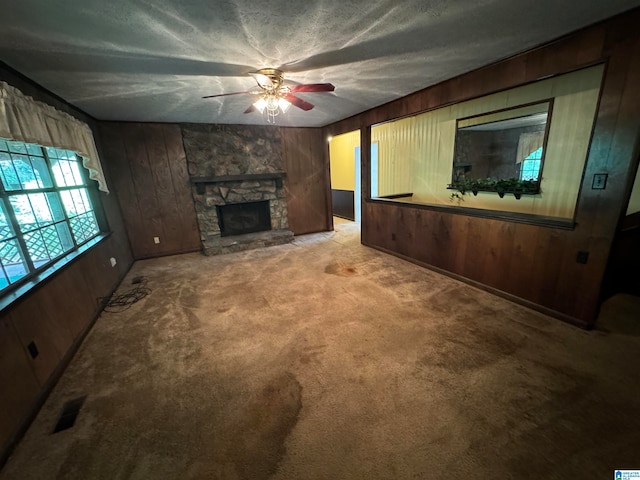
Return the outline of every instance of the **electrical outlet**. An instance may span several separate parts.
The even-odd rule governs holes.
[[[608,174],[604,173],[597,173],[599,174],[594,174],[592,184],[592,189],[605,189],[607,180]]]
[[[159,244],[160,242],[160,238],[158,237],[153,237],[153,240],[155,244]]]

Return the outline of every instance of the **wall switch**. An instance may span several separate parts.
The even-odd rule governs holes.
[[[153,240],[155,244],[159,244],[160,242],[160,241],[159,237],[153,237]]]
[[[117,262],[115,258],[113,257],[110,258],[110,263],[112,267],[115,267]]]
[[[592,189],[605,189],[607,180],[608,174],[604,173],[597,173],[599,174],[594,174],[592,184]]]

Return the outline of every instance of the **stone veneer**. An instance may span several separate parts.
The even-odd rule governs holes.
[[[275,179],[248,179],[207,183],[200,193],[194,184],[192,188],[203,251],[207,255],[214,255],[285,243],[292,240],[293,234],[288,228],[287,205],[283,185]],[[282,144],[279,128],[270,126],[218,125],[182,124],[183,139],[190,177],[221,177],[233,175],[246,175],[282,173]],[[242,202],[269,200],[272,230],[242,235],[221,237],[216,206]]]

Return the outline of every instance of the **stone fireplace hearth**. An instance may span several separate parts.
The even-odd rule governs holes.
[[[293,234],[288,228],[287,205],[283,182],[286,176],[282,169],[281,139],[279,129],[271,127],[230,125],[183,125],[183,139],[187,158],[203,253],[207,255],[215,255],[286,243],[293,239]],[[224,231],[230,219],[219,216],[228,206],[231,211],[245,212],[230,221],[237,227],[244,225],[246,233],[236,227],[229,231]],[[263,214],[250,213],[247,208],[262,203]],[[253,223],[262,221],[258,229]]]

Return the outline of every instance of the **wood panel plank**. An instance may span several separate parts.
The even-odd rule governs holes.
[[[142,129],[148,164],[148,173],[153,181],[152,186],[157,204],[157,225],[159,229],[154,235],[160,238],[160,244],[153,244],[154,252],[158,255],[180,250],[179,239],[180,219],[177,209],[175,196],[165,144],[162,124],[145,124]]]
[[[28,411],[25,407],[33,404],[36,400],[39,390],[39,384],[31,367],[29,358],[14,329],[10,315],[5,315],[0,321],[0,384],[3,388],[0,397],[0,441],[0,447],[4,447],[18,429]]]
[[[177,211],[179,216],[179,250],[185,252],[201,250],[201,244],[194,203],[191,191],[192,187],[189,181],[188,167],[182,139],[182,130],[178,125],[162,125],[163,135],[175,198]]]
[[[45,311],[42,305],[42,296],[48,295],[47,291],[40,290],[29,297],[28,301],[22,302],[11,310],[14,327],[20,339],[21,344],[25,349],[33,341],[39,352],[36,358],[31,359],[31,365],[41,387],[43,387],[73,342],[73,336],[63,321],[52,312]]]
[[[159,207],[154,181],[149,162],[143,124],[132,124],[122,124],[120,131],[123,137],[126,155],[135,188],[135,193],[140,211],[140,216],[143,229],[139,237],[132,240],[132,244],[135,245],[134,250],[138,253],[137,258],[155,256],[157,248],[152,238],[156,236],[164,237],[164,226],[162,220],[162,213]]]
[[[120,129],[120,124],[112,123],[101,123],[99,130],[105,152],[104,156],[110,167],[114,192],[118,197],[123,219],[134,258],[139,258],[140,252],[136,240],[142,236],[144,231],[143,219],[136,192],[132,174],[127,157],[123,139]]]
[[[316,128],[283,128],[281,131],[283,147],[283,166],[287,175],[284,183],[287,201],[289,228],[295,235],[328,230],[331,224],[331,214],[327,207],[330,202],[327,198],[329,194],[326,163],[328,159],[324,152],[328,148],[322,134],[322,129]]]

